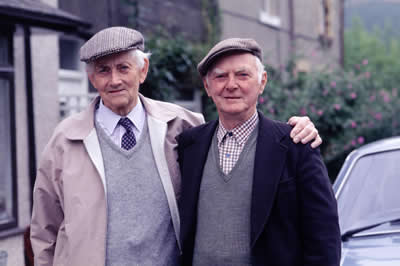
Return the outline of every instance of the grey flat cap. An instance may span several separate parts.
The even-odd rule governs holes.
[[[262,61],[262,51],[260,47],[256,41],[252,39],[234,38],[229,38],[231,39],[226,39],[216,44],[209,52],[201,61],[198,65],[197,68],[201,76],[205,76],[212,65],[215,61],[218,58],[222,55],[228,52],[236,51],[240,51],[247,52],[251,53],[257,57]]]
[[[120,52],[134,49],[138,49],[144,52],[144,39],[141,33],[135,30],[124,27],[111,27],[100,31],[93,36],[81,47],[80,52],[80,60],[86,62],[90,62],[104,56]]]

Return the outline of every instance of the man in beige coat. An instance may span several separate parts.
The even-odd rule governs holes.
[[[149,63],[148,54],[144,53],[144,39],[138,31],[122,27],[112,27],[98,32],[81,47],[81,60],[87,63],[88,78],[100,94],[85,111],[67,118],[58,125],[44,151],[39,166],[33,195],[34,199],[31,229],[31,239],[36,266],[45,265],[92,266],[115,265],[179,265],[181,247],[179,243],[180,225],[177,202],[180,192],[180,174],[176,159],[176,136],[184,130],[203,123],[204,119],[201,114],[194,113],[176,105],[148,99],[139,94],[139,87],[146,79]],[[295,125],[293,136],[306,142],[315,138],[313,145],[318,146],[321,142],[316,130],[308,118],[291,118]]]

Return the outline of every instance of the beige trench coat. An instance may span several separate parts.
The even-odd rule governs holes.
[[[39,166],[33,196],[34,200],[31,227],[31,240],[35,258],[35,266],[51,265],[80,266],[103,266],[105,262],[105,255],[107,219],[107,213],[106,186],[103,161],[94,123],[94,109],[99,96],[91,104],[87,110],[64,120],[58,125],[44,151]],[[176,236],[179,240],[180,224],[176,198],[180,195],[180,172],[176,161],[177,157],[175,137],[185,129],[201,124],[205,121],[201,114],[194,113],[173,104],[148,99],[140,95],[141,100],[147,113],[147,119],[153,153],[155,157],[156,164],[166,194]]]

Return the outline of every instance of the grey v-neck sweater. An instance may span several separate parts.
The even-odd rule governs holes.
[[[207,160],[204,168],[199,195],[197,224],[193,260],[193,266],[211,265],[226,266],[238,266],[251,265],[250,236],[250,214],[254,163],[258,130],[258,125],[251,134],[244,147],[236,164],[229,174],[225,175],[220,168],[216,134],[214,137],[209,151]]]

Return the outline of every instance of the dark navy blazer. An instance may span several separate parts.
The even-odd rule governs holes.
[[[312,149],[310,145],[296,144],[292,141],[289,135],[291,129],[289,125],[268,119],[259,113],[259,127],[254,168],[251,211],[251,252],[253,265],[300,266],[336,266],[340,263],[341,244],[336,201],[331,186],[326,169],[318,149]],[[185,131],[178,137],[178,156],[182,178],[182,193],[179,202],[181,225],[180,236],[183,252],[182,260],[184,266],[192,265],[192,261],[197,217],[197,205],[202,175],[207,156],[218,122],[214,121]]]

